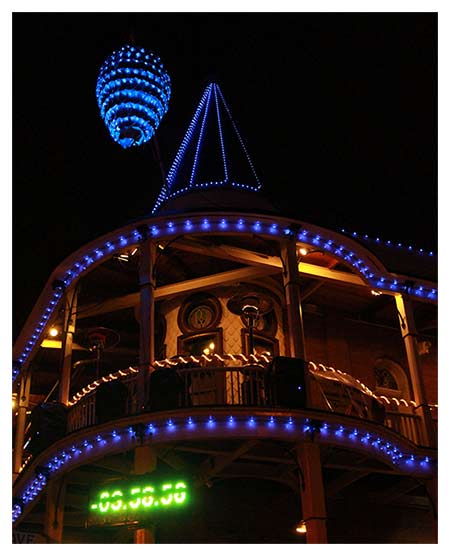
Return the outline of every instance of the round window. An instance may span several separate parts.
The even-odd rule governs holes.
[[[188,314],[187,321],[188,327],[197,330],[204,329],[210,327],[214,317],[213,313],[210,306],[205,305],[200,305],[193,308]]]
[[[206,294],[193,294],[184,301],[181,306],[178,315],[178,324],[181,331],[185,334],[216,328],[221,320],[221,309],[220,302],[213,296]]]

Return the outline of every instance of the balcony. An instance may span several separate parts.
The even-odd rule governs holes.
[[[394,432],[417,446],[425,446],[421,416],[417,414],[414,402],[376,395],[361,382],[347,374],[314,362],[309,362],[307,372],[310,379],[310,401],[305,403],[305,383],[286,383],[286,377],[271,376],[271,360],[263,355],[249,360],[244,356],[224,356],[177,357],[158,362],[155,370],[150,375],[150,394],[145,401],[144,409],[140,411],[139,382],[139,368],[131,367],[105,376],[86,386],[72,398],[65,416],[67,433],[73,433],[108,422],[145,413],[169,414],[189,409],[191,414],[209,409],[257,410],[287,412],[300,409],[319,414],[324,418],[353,418]],[[437,428],[437,407],[431,407],[433,420]],[[33,442],[28,428],[31,447]]]
[[[267,439],[269,447],[276,443],[294,445],[300,442],[315,442],[325,451],[335,450],[336,459],[324,464],[354,470],[355,461],[373,462],[361,472],[389,473],[427,479],[435,472],[435,449],[423,445],[422,420],[414,411],[415,405],[404,400],[377,396],[358,380],[343,372],[310,361],[304,370],[311,396],[307,405],[302,381],[295,383],[284,376],[280,379],[274,372],[273,360],[265,356],[227,355],[176,357],[156,362],[154,371],[149,376],[149,395],[142,408],[140,395],[142,375],[138,368],[130,367],[102,377],[85,387],[71,398],[69,408],[54,403],[53,425],[63,424],[56,433],[48,414],[47,429],[37,427],[33,413],[26,435],[25,459],[13,490],[20,503],[15,505],[13,520],[21,520],[36,504],[50,477],[61,477],[110,456],[121,454],[147,444],[163,450],[165,446],[178,446],[182,450],[208,450],[208,442],[242,442],[244,447]],[[298,380],[302,373],[297,367],[294,377]]]

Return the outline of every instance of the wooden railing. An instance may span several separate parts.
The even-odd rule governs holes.
[[[277,392],[271,383],[267,381],[266,369],[259,365],[248,365],[246,366],[190,366],[175,369],[165,368],[160,369],[151,374],[149,396],[145,411],[160,411],[186,407],[219,406],[237,406],[282,407],[277,398]],[[96,406],[96,389],[73,405],[68,414],[68,432],[73,432],[108,420],[108,410]],[[422,420],[411,408],[398,407],[398,411],[392,411],[387,407],[383,424],[418,445],[423,445]],[[126,386],[127,394],[122,407],[112,406],[115,418],[128,416],[139,412],[137,390],[137,375],[133,374],[117,382]],[[330,411],[339,412],[339,409],[329,407]]]
[[[423,445],[422,420],[418,415],[411,413],[391,412],[387,411],[385,417],[384,424],[388,427],[402,435],[418,445]]]
[[[276,402],[273,391],[265,381],[265,367],[251,365],[244,367],[196,367],[173,370],[164,368],[156,371],[151,375],[150,388],[150,395],[145,409],[149,411],[157,411],[187,407],[235,405],[254,406],[262,407],[272,405]],[[73,432],[82,428],[94,425],[104,418],[100,413],[108,414],[108,410],[99,412],[96,406],[97,388],[83,397],[69,409],[67,428],[68,432]],[[121,416],[133,415],[139,412],[137,390],[137,375],[132,375],[119,382],[127,387],[127,394],[121,412]],[[117,406],[112,408],[117,413]]]

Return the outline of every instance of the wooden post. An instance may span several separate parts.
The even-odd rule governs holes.
[[[326,509],[320,457],[320,446],[309,441],[297,445],[297,459],[301,473],[302,483],[300,487],[303,519],[306,524],[306,542],[315,544],[327,543],[326,516]]]
[[[287,325],[288,329],[287,333],[289,353],[291,357],[299,358],[304,360],[306,365],[305,376],[306,399],[307,407],[320,407],[321,393],[317,391],[317,386],[307,368],[308,364],[307,360],[301,302],[300,287],[300,273],[299,275],[295,235],[283,240],[281,247],[281,258],[283,265],[283,282],[285,290],[286,309]]]
[[[149,527],[137,529],[135,531],[135,544],[155,544],[154,527],[150,525]]]
[[[134,474],[139,475],[151,472],[156,469],[157,461],[156,451],[150,446],[139,446],[134,449]],[[155,544],[155,534],[154,525],[146,522],[145,527],[136,528],[134,532],[134,538],[135,544]]]
[[[138,379],[138,404],[141,411],[143,409],[148,398],[148,377],[150,370],[150,365],[154,362],[155,338],[155,313],[154,309],[155,303],[155,299],[154,295],[155,285],[154,267],[156,256],[156,245],[149,237],[142,241],[140,252],[139,275],[140,297],[140,373]]]
[[[21,470],[22,464],[24,439],[26,424],[26,415],[29,405],[29,401],[31,377],[30,370],[28,369],[23,372],[20,382],[20,387],[18,399],[18,412],[16,424],[15,439],[13,463],[13,478],[15,479]]]
[[[423,444],[432,447],[436,447],[436,435],[431,414],[426,397],[417,343],[417,333],[411,301],[403,295],[396,295],[395,298],[400,324],[403,339],[406,351],[414,398],[417,405],[417,414],[421,416]]]
[[[50,479],[46,488],[46,508],[44,522],[44,532],[47,537],[49,543],[62,543],[64,514],[65,494],[66,486],[64,477],[59,479]]]
[[[76,285],[65,292],[65,298],[64,322],[63,326],[61,353],[61,371],[59,385],[59,393],[58,398],[61,403],[67,405],[69,400],[70,383],[72,364],[72,353],[73,337],[75,330],[77,303],[77,295],[78,289]]]
[[[300,277],[298,269],[298,265],[296,249],[296,241],[294,235],[283,241],[281,248],[281,256],[283,263],[283,282],[285,290],[287,314],[290,356],[300,358],[306,361],[306,355],[303,324],[300,291]]]

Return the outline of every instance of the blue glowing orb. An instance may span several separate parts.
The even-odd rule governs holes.
[[[167,111],[171,92],[170,78],[163,66],[159,57],[143,48],[126,45],[119,50],[112,53],[101,66],[96,87],[97,100],[101,115],[114,141],[118,143],[124,148],[138,146],[150,140],[159,125],[162,118]]]

